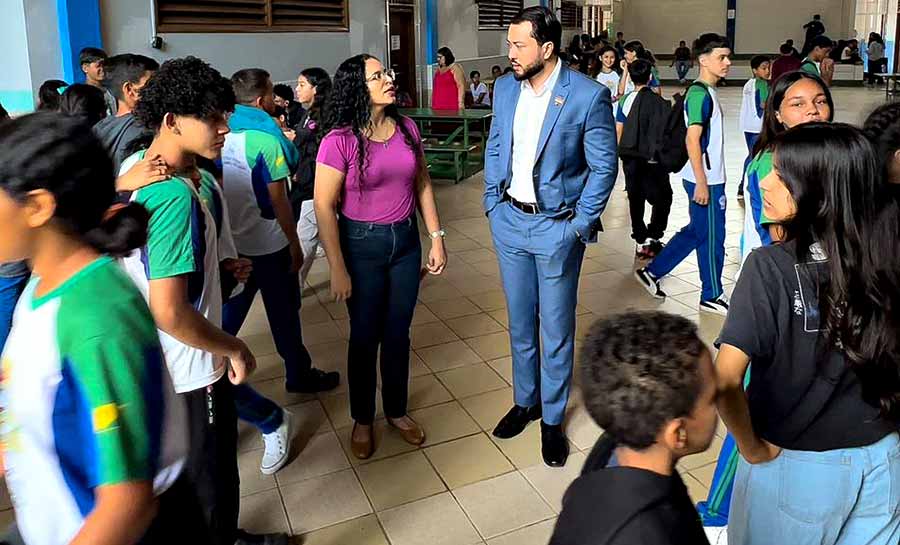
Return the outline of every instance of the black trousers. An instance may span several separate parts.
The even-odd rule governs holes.
[[[232,385],[226,374],[214,384],[181,395],[186,401],[189,425],[190,448],[184,475],[194,491],[201,507],[201,516],[207,527],[209,538],[206,542],[216,545],[234,545],[238,522],[240,493],[237,454],[237,415]]]
[[[189,543],[193,545],[212,545],[212,541],[197,494],[187,477],[183,475],[168,490],[159,496],[157,516],[144,536],[136,545],[170,545],[176,543]]]
[[[632,238],[638,243],[644,243],[648,238],[658,240],[663,237],[667,224],[672,202],[673,194],[669,179],[669,173],[661,166],[641,159],[623,158],[623,168],[628,196],[632,230]],[[652,207],[651,218],[649,225],[644,222],[645,203],[650,203]]]

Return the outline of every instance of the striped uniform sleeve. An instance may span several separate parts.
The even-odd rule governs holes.
[[[712,115],[712,109],[713,105],[711,96],[707,90],[698,86],[692,86],[688,92],[685,101],[685,108],[687,115],[688,125],[704,125],[710,122]]]
[[[251,166],[254,188],[257,184],[264,185],[283,180],[291,176],[290,170],[284,153],[281,146],[281,142],[272,135],[259,131],[247,131],[246,150],[248,162]]]
[[[616,112],[615,119],[617,123],[624,124],[627,120],[627,114],[624,113],[625,108],[625,103],[630,93],[627,93],[621,98],[617,101],[616,106]]]
[[[188,274],[196,271],[199,266],[195,257],[194,247],[195,239],[203,236],[194,213],[195,199],[183,182],[177,179],[149,186],[140,190],[135,201],[145,206],[151,214],[148,230],[148,237],[143,256],[147,279],[154,280]]]

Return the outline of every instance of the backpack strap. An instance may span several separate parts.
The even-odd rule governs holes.
[[[712,101],[712,97],[706,85],[697,81],[693,81],[685,91],[685,104],[687,101],[687,97],[688,93],[692,87],[700,87],[710,98]],[[704,152],[703,155],[707,170],[712,170],[711,163],[708,152]],[[709,120],[704,120],[701,126],[704,133],[708,133],[711,124]]]

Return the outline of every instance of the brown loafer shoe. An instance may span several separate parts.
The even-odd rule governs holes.
[[[351,432],[351,451],[356,458],[363,460],[370,458],[374,451],[374,444],[373,431],[370,431],[366,440],[358,441],[354,439],[357,426],[355,422]],[[374,430],[373,426],[370,430]]]
[[[417,446],[421,445],[425,442],[426,436],[424,431],[420,425],[407,416],[407,417],[413,425],[413,427],[409,429],[403,429],[395,425],[392,419],[387,419],[389,425],[396,429],[407,443]]]

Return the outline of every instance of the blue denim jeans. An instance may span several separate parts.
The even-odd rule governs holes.
[[[896,545],[900,540],[900,437],[894,433],[873,444],[863,447],[818,452],[785,450],[774,460],[763,464],[750,465],[741,457],[738,463],[729,518],[728,541],[730,545],[761,545],[780,544],[803,545]]]
[[[0,351],[1,353],[9,334],[12,324],[13,313],[17,302],[30,277],[29,273],[23,275],[8,277],[0,277]]]
[[[415,214],[408,219],[392,224],[379,224],[358,222],[342,218],[339,223],[340,238],[343,256],[351,279],[352,293],[347,303],[350,320],[350,335],[348,357],[348,381],[351,415],[356,422],[365,425],[371,424],[375,417],[376,365],[380,348],[380,365],[382,381],[382,398],[385,415],[390,418],[406,416],[409,374],[410,329],[419,289],[422,252]]]
[[[678,80],[681,81],[685,80],[686,76],[690,69],[690,61],[676,61],[675,64]]]

